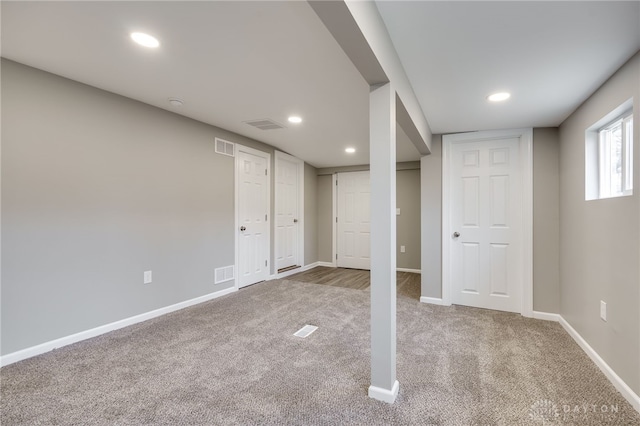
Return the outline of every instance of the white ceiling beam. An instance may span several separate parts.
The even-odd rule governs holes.
[[[319,17],[370,86],[376,86],[390,81],[397,92],[397,121],[420,153],[427,156],[431,151],[431,142],[432,132],[407,76],[384,23],[374,2],[370,1],[346,0],[328,1],[310,0],[309,3]]]

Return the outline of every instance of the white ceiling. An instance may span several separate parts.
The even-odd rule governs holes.
[[[640,1],[613,2],[569,1],[506,1],[490,2],[378,1],[377,5],[420,103],[434,133],[451,133],[467,131],[529,127],[558,126],[609,77],[640,48]],[[497,91],[509,91],[513,95],[509,101],[499,104],[490,104],[485,97]]]
[[[300,158],[317,167],[368,164],[368,86],[308,4],[303,2],[8,2],[2,1],[2,56],[41,69],[196,119],[265,142]],[[147,32],[157,37],[162,45],[155,51],[135,45],[128,37],[132,31]],[[419,154],[406,136],[400,134],[397,154],[399,161],[418,160]],[[263,131],[247,125],[243,121],[268,118],[285,125],[286,129]],[[293,114],[300,115],[305,120],[299,125],[288,124],[287,117]],[[178,108],[168,105],[169,96],[184,100],[184,105]],[[346,146],[357,147],[356,154],[345,154]]]
[[[292,154],[319,168],[368,163],[368,86],[306,2],[219,2],[1,2],[2,56],[260,140]],[[434,133],[536,126],[556,126],[640,47],[640,2],[470,2],[395,2],[376,2]],[[161,47],[150,51],[132,43],[128,36],[131,31],[149,32],[159,38]],[[418,160],[419,155],[402,130],[398,132],[398,161]],[[249,126],[242,121],[265,118],[284,124],[286,129],[263,131]],[[484,97],[494,90],[510,90],[514,96],[507,104],[488,105]],[[288,115],[299,114],[305,120],[300,126],[287,123]],[[168,97],[178,97],[186,103],[178,108],[168,105]],[[346,145],[358,148],[353,156],[343,153]]]

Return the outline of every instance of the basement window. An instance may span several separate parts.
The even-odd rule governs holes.
[[[632,195],[633,191],[633,115],[632,110],[626,109],[621,115],[618,108],[588,129],[586,133],[586,192],[586,200],[602,199]],[[611,119],[612,114],[615,118]]]
[[[600,198],[607,198],[628,195],[632,195],[633,167],[633,143],[632,139],[633,131],[633,117],[630,113],[626,117],[620,118],[599,131],[599,175],[600,180],[599,185]]]

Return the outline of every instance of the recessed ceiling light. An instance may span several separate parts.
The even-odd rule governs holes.
[[[290,116],[288,119],[289,122],[294,123],[300,123],[302,122],[302,118],[298,116]]]
[[[345,149],[345,152],[348,153],[355,153],[356,151],[356,149],[351,147],[349,147]]]
[[[168,100],[171,105],[177,107],[182,106],[184,102],[181,100],[177,98],[169,98]]]
[[[132,40],[141,45],[146,47],[155,48],[160,45],[159,41],[154,37],[150,35],[143,33],[139,32],[135,32],[131,34]]]
[[[487,99],[490,101],[494,102],[498,102],[506,100],[510,98],[511,94],[507,92],[499,92],[501,93],[496,93],[488,96]]]

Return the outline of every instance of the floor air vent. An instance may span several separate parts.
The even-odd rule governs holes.
[[[286,127],[272,120],[268,119],[261,119],[257,120],[244,121],[245,123],[252,126],[262,130],[269,130],[285,128]]]
[[[304,327],[297,331],[294,335],[295,336],[303,338],[306,338],[316,330],[319,328],[317,326],[309,325],[305,325]]]

